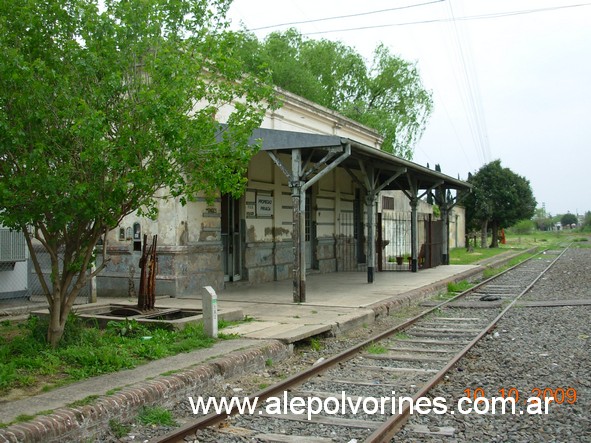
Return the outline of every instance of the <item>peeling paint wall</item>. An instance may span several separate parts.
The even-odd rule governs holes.
[[[278,167],[270,159],[266,153],[261,152],[252,160],[248,175],[248,189],[244,198],[245,215],[244,276],[252,283],[292,278],[293,257],[292,229],[293,211],[291,192],[287,179]],[[337,240],[341,232],[353,233],[352,227],[344,227],[340,225],[350,223],[352,219],[355,188],[350,176],[342,169],[336,168],[321,179],[310,191],[310,217],[312,234],[310,243],[312,267],[322,273],[346,269],[339,265]],[[271,196],[273,200],[273,216],[259,215],[256,207],[257,195]],[[290,165],[290,157],[286,155],[279,155],[284,164]]]
[[[139,263],[144,234],[148,235],[148,246],[151,245],[153,235],[158,235],[158,271],[156,279],[156,289],[157,295],[181,296],[198,294],[203,286],[210,285],[218,289],[223,288],[222,255],[220,235],[220,202],[216,201],[213,205],[208,205],[204,198],[198,198],[184,206],[176,199],[160,200],[158,206],[158,218],[154,220],[139,216],[135,213],[124,218],[118,228],[108,233],[107,238],[110,261],[97,280],[97,291],[99,296],[131,296],[138,293],[140,272]],[[136,243],[128,234],[138,222],[141,227],[140,244]],[[124,235],[120,235],[122,228]]]

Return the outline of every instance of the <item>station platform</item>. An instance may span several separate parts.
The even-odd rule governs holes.
[[[31,397],[17,398],[0,398],[0,423],[9,423],[22,415],[33,415],[46,411],[58,409],[91,396],[104,396],[108,390],[119,387],[132,388],[164,374],[211,363],[217,359],[230,358],[231,363],[252,368],[252,364],[243,356],[248,354],[259,355],[259,350],[275,346],[280,341],[283,349],[289,349],[290,344],[320,334],[337,335],[351,329],[373,323],[379,315],[386,315],[393,310],[446,290],[447,283],[469,278],[482,272],[484,267],[480,265],[449,265],[415,272],[382,272],[375,275],[374,283],[368,285],[364,272],[353,272],[307,275],[307,295],[305,303],[293,303],[292,281],[285,281],[251,285],[239,282],[230,284],[218,294],[219,311],[240,311],[249,321],[223,329],[223,333],[239,335],[237,339],[220,341],[211,348],[198,350],[151,362],[136,368],[96,377],[64,386]],[[202,305],[200,293],[193,296],[181,298],[157,297],[156,306],[162,308],[200,309]],[[137,301],[124,298],[102,298],[97,304],[125,304],[134,305]],[[225,372],[240,373],[240,367]]]
[[[336,335],[349,329],[373,323],[381,311],[408,304],[417,299],[440,290],[445,291],[448,282],[464,279],[478,271],[481,266],[471,265],[450,265],[413,272],[387,272],[375,273],[374,283],[368,284],[364,272],[346,272],[326,274],[313,274],[306,277],[306,301],[302,303],[293,303],[292,281],[271,282],[252,286],[238,282],[228,284],[225,290],[218,295],[218,305],[223,309],[239,309],[251,321],[224,329],[224,333],[234,333],[246,338],[279,340],[286,343],[297,342],[312,336],[325,333]],[[195,306],[201,309],[201,296],[161,300],[161,306]]]

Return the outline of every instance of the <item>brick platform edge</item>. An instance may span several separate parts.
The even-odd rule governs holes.
[[[294,347],[275,341],[267,341],[258,347],[234,352],[205,364],[186,369],[172,375],[165,376],[123,389],[115,394],[101,397],[92,404],[79,407],[66,407],[58,409],[50,414],[37,417],[30,421],[11,425],[0,430],[0,443],[58,442],[63,443],[97,440],[104,436],[109,428],[109,421],[114,420],[125,423],[131,421],[142,406],[155,406],[170,407],[191,395],[195,395],[211,381],[241,375],[264,368],[268,360],[279,361],[291,355]]]

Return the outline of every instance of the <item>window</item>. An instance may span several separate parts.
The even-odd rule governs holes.
[[[382,196],[382,210],[394,210],[394,198],[392,197]]]
[[[24,234],[21,232],[3,228],[0,228],[0,263],[22,261],[26,261],[26,244]]]

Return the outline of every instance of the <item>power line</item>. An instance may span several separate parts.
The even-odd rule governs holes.
[[[513,16],[551,11],[569,8],[573,8],[586,6],[590,6],[591,2],[579,4],[559,6],[535,9],[486,14],[470,16],[446,18],[408,22],[384,24],[382,25],[372,25],[359,27],[322,31],[318,31],[303,33],[302,35],[326,34],[340,32],[358,31],[362,30],[384,28],[388,27],[424,24],[438,23],[454,21],[463,21],[500,18],[509,16]]]
[[[482,158],[482,163],[488,163],[490,156],[490,150],[487,127],[482,102],[477,74],[474,68],[471,46],[462,31],[457,25],[458,21],[452,20],[453,33],[458,52],[460,65],[460,76],[456,78],[456,83],[458,80],[464,83],[464,88],[458,87],[465,113],[475,146],[478,148]],[[448,3],[451,18],[453,19],[455,15],[451,3]]]
[[[256,31],[273,28],[287,26],[312,23],[348,18],[370,15],[399,10],[409,9],[415,7],[424,6],[445,1],[446,0],[434,0],[428,2],[417,4],[403,6],[401,7],[391,8],[373,11],[345,15],[328,17],[292,22],[288,22],[279,24],[271,25],[255,28],[250,29],[250,31]]]

